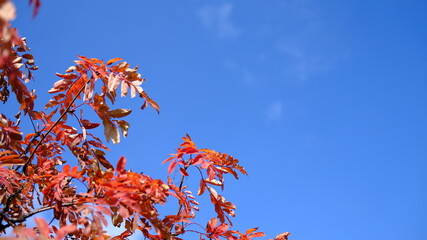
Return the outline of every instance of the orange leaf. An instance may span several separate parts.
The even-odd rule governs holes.
[[[108,60],[106,64],[106,65],[110,65],[118,61],[124,60],[121,58],[114,58],[109,60]]]
[[[259,229],[257,228],[252,228],[247,230],[246,230],[245,234],[249,234]]]
[[[64,165],[62,171],[63,173],[68,174],[70,170],[70,165],[66,164],[68,165]]]
[[[259,237],[263,237],[266,235],[262,232],[257,232],[255,233],[251,234],[248,236],[252,238]]]

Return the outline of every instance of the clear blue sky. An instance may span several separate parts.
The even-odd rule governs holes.
[[[166,166],[159,165],[180,142],[180,137],[188,133],[198,145],[229,153],[240,159],[249,172],[249,177],[227,182],[225,196],[238,205],[235,227],[243,230],[257,225],[271,238],[284,231],[289,231],[293,240],[357,240],[397,239],[424,240],[427,233],[427,1],[380,0],[368,1],[273,0],[269,1],[201,1],[191,0],[175,1],[133,0],[116,1],[98,0],[52,1],[44,0],[38,17],[32,20],[27,1],[17,1],[18,17],[13,23],[27,39],[40,70],[36,72],[36,86],[40,104],[48,99],[45,93],[58,78],[53,73],[65,71],[78,54],[105,59],[121,56],[133,65],[138,65],[147,80],[144,88],[161,106],[160,116],[152,110],[133,113],[129,137],[113,149],[110,160],[115,161],[122,154],[127,156],[130,168],[158,177],[166,176]],[[136,109],[141,102],[129,101]]]

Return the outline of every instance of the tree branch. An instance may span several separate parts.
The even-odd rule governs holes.
[[[35,147],[26,161],[23,166],[23,173],[25,174],[29,163],[30,163],[36,152],[43,142],[53,129],[63,118],[69,111],[73,104],[89,82],[90,82],[90,78],[82,87],[72,100],[63,113],[59,117],[55,122],[42,137]],[[21,219],[12,219],[8,217],[6,213],[9,209],[9,207],[12,201],[23,189],[26,186],[24,185],[14,193],[8,197],[7,201],[4,208],[0,213],[0,222],[4,219],[8,220],[8,224],[4,225],[0,223],[0,230],[2,230],[8,227],[12,226],[13,223],[17,222],[21,222],[25,220],[28,216],[24,217],[22,221],[15,221]],[[40,135],[36,132],[36,136],[34,136],[29,145]],[[28,145],[25,150],[26,151],[30,150]],[[21,166],[18,166],[16,170],[17,172]],[[34,214],[30,215],[31,216],[39,212],[35,212]],[[45,209],[44,212],[49,209]],[[38,209],[43,209],[42,207]]]
[[[1,224],[0,227],[0,231],[1,231],[13,225],[15,225],[15,223],[20,223],[26,221],[27,219],[28,218],[36,214],[53,209],[56,207],[54,206],[48,206],[44,207],[41,207],[37,209],[18,218],[10,218],[2,211],[0,211],[0,215],[5,219],[9,222],[8,223],[4,225],[5,224]],[[65,207],[73,206],[76,203],[72,202],[68,202],[70,203],[63,203],[62,206]]]
[[[65,110],[55,122],[48,130],[46,134],[43,134],[42,138],[41,139],[35,147],[33,151],[31,153],[29,157],[25,163],[23,169],[24,174],[28,165],[31,161],[35,154],[37,150],[43,142],[44,140],[50,133],[53,129],[62,119],[69,111],[73,104],[80,94],[85,88],[86,86],[90,81],[90,79],[88,79],[88,81],[82,87],[70,103]],[[76,82],[78,80],[77,78]],[[20,168],[16,169],[19,170],[19,169]]]

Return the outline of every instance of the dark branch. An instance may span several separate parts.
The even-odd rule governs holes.
[[[16,223],[20,223],[25,221],[30,217],[36,214],[53,209],[56,207],[54,206],[48,206],[44,207],[41,207],[37,209],[18,218],[11,218],[6,215],[3,211],[0,211],[0,215],[5,219],[6,219],[8,223],[4,225],[5,224],[1,224],[0,227],[0,231],[1,231],[7,228],[16,224]],[[68,202],[70,203],[63,203],[62,206],[65,207],[73,206],[75,204],[72,202]]]

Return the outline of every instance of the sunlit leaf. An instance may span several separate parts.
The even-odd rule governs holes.
[[[121,118],[126,116],[130,114],[133,111],[130,109],[114,109],[116,110],[112,110],[108,112],[111,117],[116,118]]]
[[[124,60],[121,58],[114,58],[109,60],[108,60],[106,64],[106,65],[110,65],[118,61]]]

